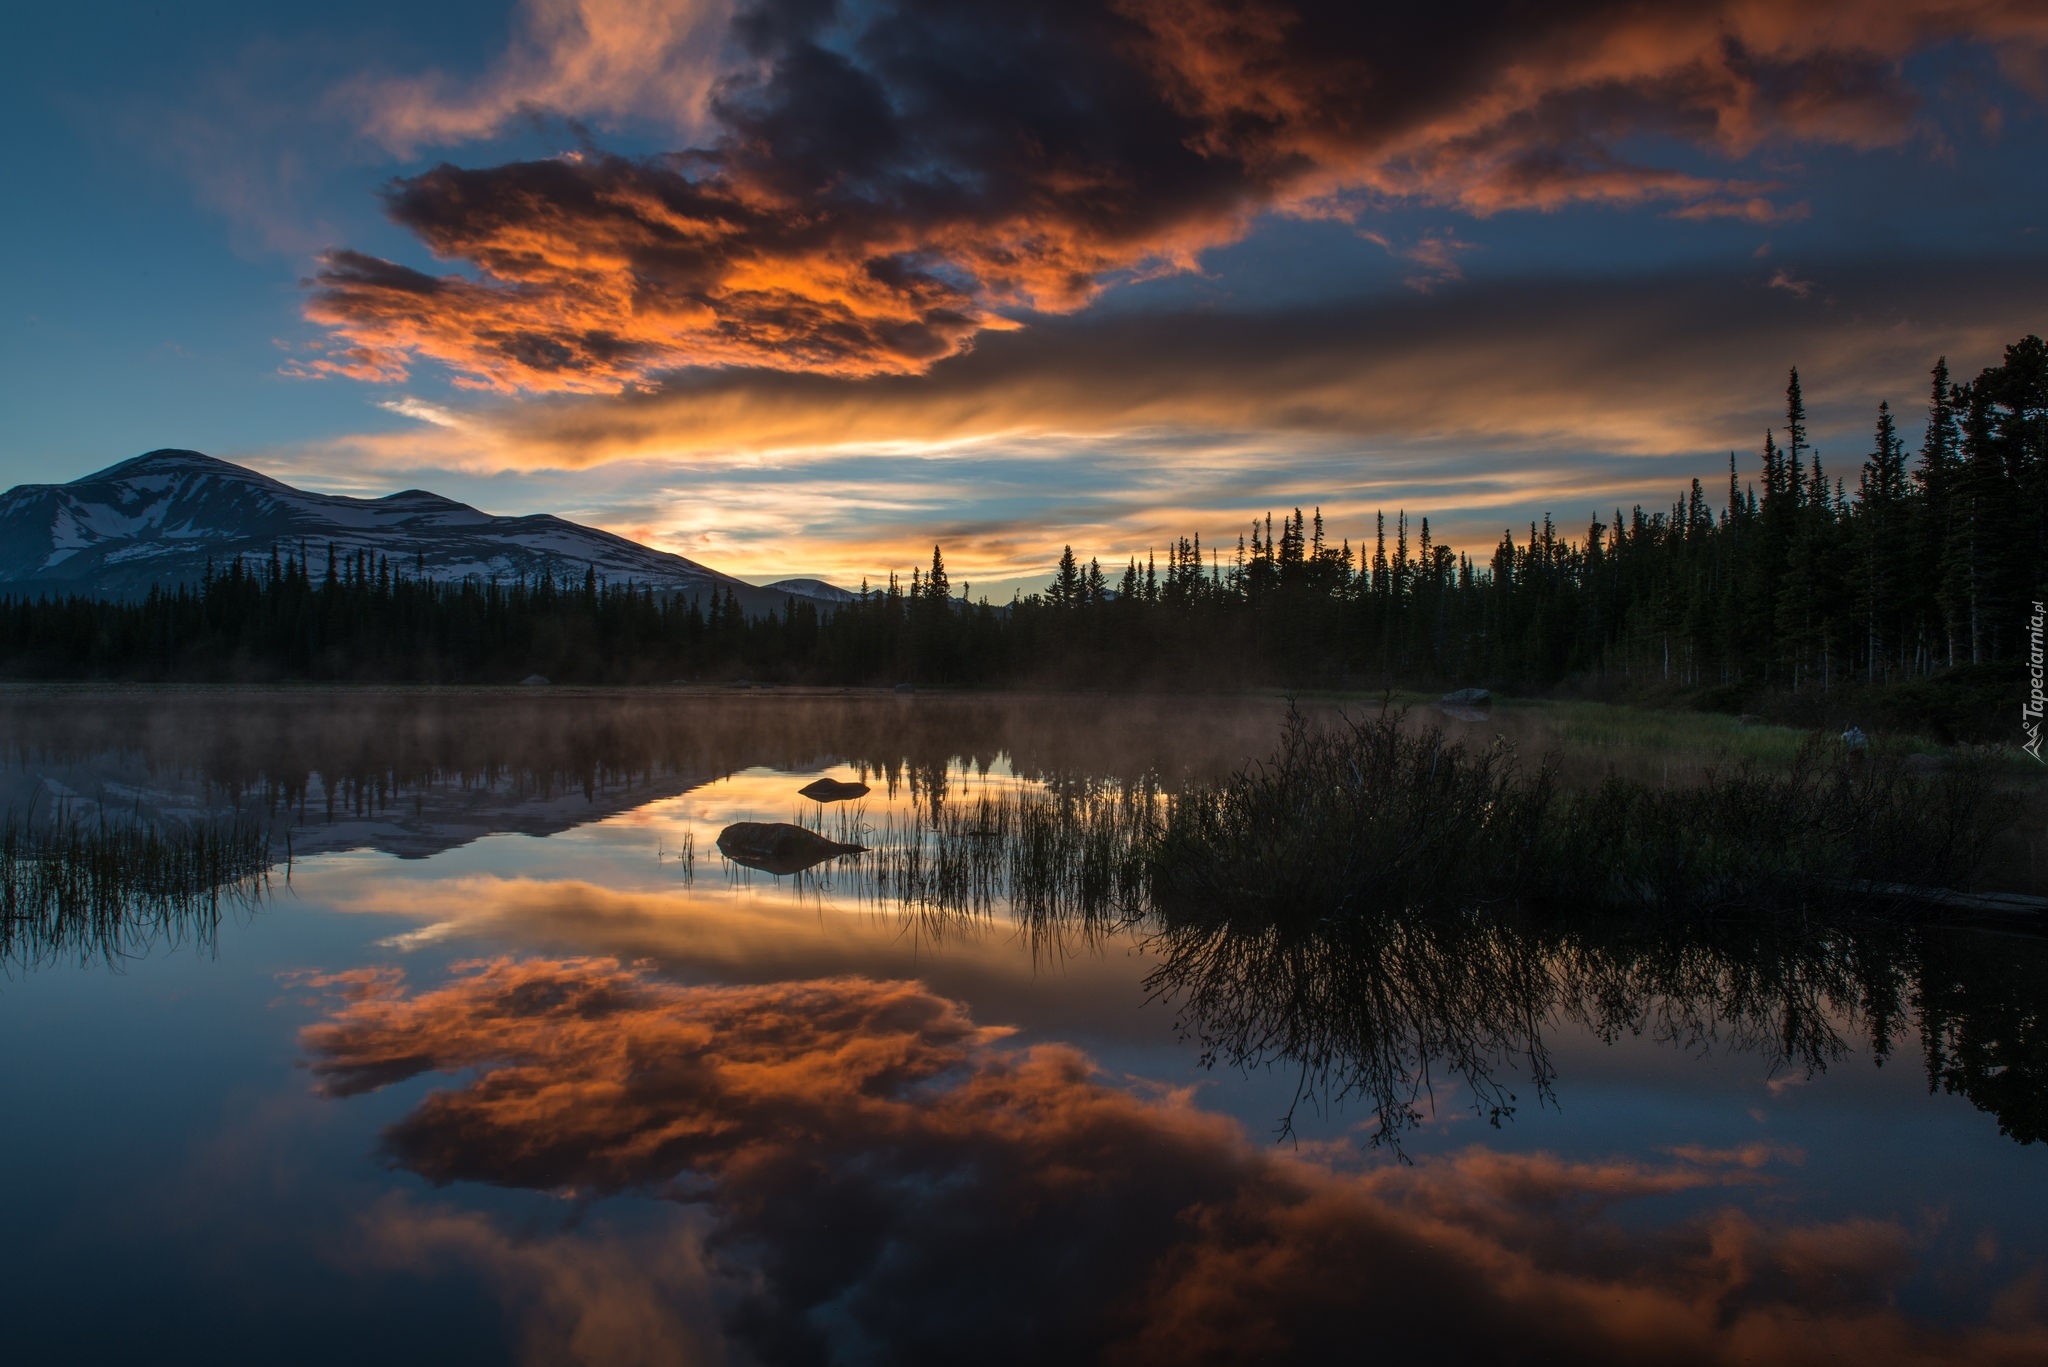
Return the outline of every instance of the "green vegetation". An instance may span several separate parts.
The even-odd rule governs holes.
[[[1765,434],[1758,481],[1744,485],[1731,453],[1729,488],[1718,509],[1697,480],[1666,512],[1618,511],[1574,542],[1547,520],[1478,561],[1434,542],[1427,519],[1381,518],[1369,547],[1331,539],[1319,513],[1258,522],[1223,556],[1193,537],[1109,571],[1066,550],[1048,590],[1002,606],[956,600],[943,558],[836,611],[792,599],[785,612],[749,619],[729,593],[700,603],[596,579],[434,584],[366,554],[344,559],[302,545],[135,603],[0,599],[0,669],[17,677],[466,681],[646,682],[685,678],[806,682],[1203,688],[1485,684],[1524,690],[1558,689],[1771,715],[1803,726],[1852,716],[1875,728],[1921,730],[1942,738],[2010,738],[2029,604],[2048,595],[2048,344],[2030,335],[1967,384],[1936,365],[1919,460],[1910,466],[1889,407],[1882,405],[1852,494],[1809,444],[1799,376],[1790,376],[1784,429]]]
[[[1560,784],[1552,761],[1528,772],[1505,744],[1474,752],[1449,741],[1439,727],[1408,728],[1396,711],[1318,729],[1294,714],[1272,759],[1217,784],[1192,785],[1175,794],[1148,852],[1152,902],[1174,915],[1314,922],[1383,911],[1444,912],[1511,902],[1534,908],[1638,912],[1796,906],[1851,897],[1882,900],[1878,886],[1967,887],[1992,841],[2018,816],[2018,803],[1965,760],[1926,778],[1909,772],[1898,754],[1863,755],[1811,738],[1783,768],[1746,763],[1669,787],[1615,774],[1588,788]]]
[[[1296,1106],[1361,1102],[1373,1112],[1375,1141],[1393,1144],[1422,1118],[1438,1080],[1457,1083],[1464,1103],[1498,1124],[1520,1105],[1514,1073],[1544,1099],[1553,1076],[1544,1033],[1558,1019],[1578,1020],[1606,1037],[1645,1032],[1690,1048],[1733,1047],[1762,1053],[1774,1069],[1822,1070],[1846,1052],[1845,1032],[1860,1030],[1881,1058],[1908,1017],[1917,1016],[1930,1084],[1968,1095],[2024,1143],[2048,1135],[2036,1096],[2048,1063],[2030,1040],[2040,1007],[2042,941],[2015,939],[2004,954],[2027,969],[1999,972],[2003,995],[1971,990],[1988,969],[1976,940],[1945,925],[1940,901],[1900,890],[1967,887],[1988,843],[2013,816],[2013,800],[1970,764],[1915,775],[1900,756],[1851,752],[1810,737],[1784,765],[1747,763],[1672,786],[1619,777],[1575,789],[1549,763],[1527,771],[1506,743],[1472,751],[1389,708],[1363,720],[1318,726],[1294,714],[1273,757],[1222,780],[1096,785],[920,804],[912,820],[870,828],[858,811],[836,812],[837,837],[867,844],[847,865],[934,937],[961,921],[987,923],[1002,905],[1039,954],[1134,930],[1157,958],[1146,989],[1174,1006],[1211,1063],[1296,1070]]]
[[[1319,725],[1292,711],[1273,756],[1224,778],[1107,785],[1081,782],[951,802],[929,790],[909,820],[870,827],[861,808],[834,811],[830,838],[864,847],[847,866],[868,873],[875,895],[917,912],[985,916],[1006,903],[1028,933],[1098,935],[1105,927],[1162,919],[1244,932],[1333,925],[1385,916],[1461,916],[1508,909],[1531,915],[1619,914],[1633,918],[1847,913],[1920,916],[1967,898],[1995,843],[2020,816],[2022,795],[1994,779],[1989,758],[1962,756],[1922,773],[1901,753],[1867,752],[1809,736],[1784,764],[1745,761],[1670,784],[1612,773],[1589,784],[1566,783],[1554,758],[1527,768],[1510,741],[1471,748],[1389,706],[1361,720],[1339,717]],[[812,829],[826,832],[824,814],[810,815]]]
[[[1154,836],[1160,809],[1158,789],[1146,784],[1129,787],[1077,784],[1047,792],[1019,791],[921,807],[910,821],[887,820],[879,829],[862,825],[859,811],[841,817],[871,846],[865,868],[876,896],[920,915],[989,917],[1001,905],[1030,933],[1051,940],[1076,933],[1087,940],[1142,914],[1146,901],[1145,851]]]

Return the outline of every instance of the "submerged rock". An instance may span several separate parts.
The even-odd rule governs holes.
[[[819,779],[798,790],[799,794],[821,803],[827,803],[850,800],[865,796],[870,790],[869,786],[860,782],[846,782],[827,777]]]
[[[1482,708],[1490,705],[1491,699],[1490,691],[1484,688],[1466,687],[1444,694],[1440,700],[1441,705],[1474,708]]]
[[[842,855],[863,852],[866,847],[834,841],[804,827],[788,823],[739,822],[726,827],[717,838],[718,849],[729,859],[744,866],[777,875],[794,874]]]

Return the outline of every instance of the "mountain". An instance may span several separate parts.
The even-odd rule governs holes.
[[[813,578],[793,578],[774,582],[763,587],[770,591],[811,598],[819,601],[840,604],[858,601],[859,595],[824,581]]]
[[[593,566],[600,578],[698,597],[731,590],[750,615],[782,609],[792,588],[758,588],[692,561],[550,515],[495,516],[427,491],[407,490],[373,499],[311,493],[197,451],[157,450],[62,485],[20,485],[0,496],[0,592],[43,592],[121,598],[142,597],[151,586],[199,582],[210,562],[218,571],[239,556],[267,560],[272,551],[306,557],[314,576],[323,573],[330,545],[342,559],[364,550],[432,580],[537,578],[544,570],[578,581]]]

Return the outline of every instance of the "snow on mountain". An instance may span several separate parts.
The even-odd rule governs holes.
[[[731,590],[750,614],[781,608],[790,592],[816,596],[794,587],[757,588],[687,559],[551,515],[495,516],[421,489],[370,499],[312,493],[196,451],[156,450],[65,484],[17,486],[0,497],[0,592],[76,593],[117,598],[141,597],[151,586],[198,582],[210,563],[219,571],[239,556],[266,562],[272,552],[305,557],[316,577],[323,572],[330,546],[340,559],[365,550],[408,572],[437,580],[537,578],[544,571],[579,581],[590,567],[603,579],[698,597]],[[818,601],[838,603],[851,596],[835,590]]]
[[[776,581],[763,587],[768,590],[784,594],[792,594],[832,603],[850,603],[858,600],[858,594],[815,578],[794,578]]]

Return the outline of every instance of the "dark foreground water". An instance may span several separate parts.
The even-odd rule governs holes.
[[[534,692],[18,692],[0,696],[0,804],[174,822],[243,813],[291,840],[260,901],[196,919],[7,939],[0,995],[0,1305],[11,1362],[1427,1362],[2048,1362],[2048,950],[2026,935],[1882,925],[1522,923],[1511,915],[1233,937],[906,905],[852,865],[781,877],[730,865],[713,843],[724,825],[815,811],[795,790],[821,774],[874,785],[848,820],[878,829],[987,794],[1226,769],[1271,745],[1278,703]]]

